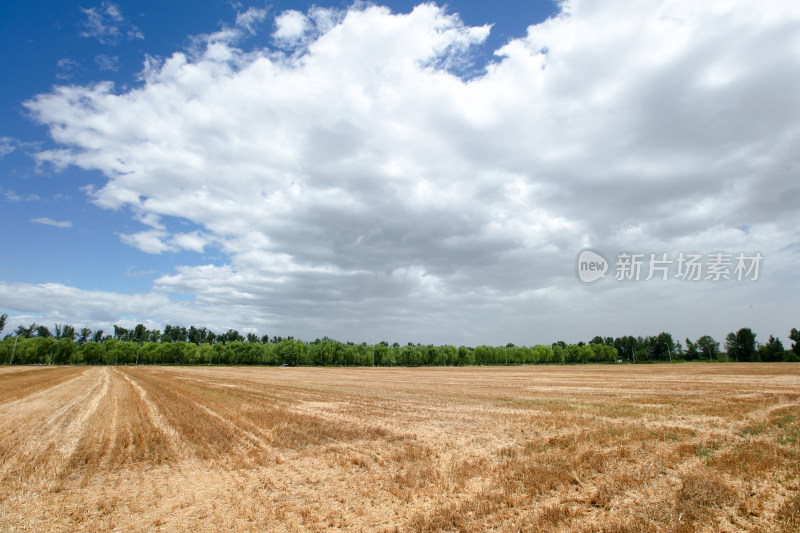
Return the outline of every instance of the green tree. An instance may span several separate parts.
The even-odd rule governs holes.
[[[423,348],[422,352],[423,354],[423,365],[430,366],[441,366],[442,362],[440,358],[440,353],[438,349],[433,345],[428,345]]]
[[[147,338],[149,333],[144,325],[140,323],[135,326],[131,333],[131,340],[136,342],[140,347],[144,341],[145,342]]]
[[[163,364],[178,364],[182,362],[183,354],[182,346],[177,342],[164,342],[159,345],[158,352],[158,363]]]
[[[150,341],[146,341],[139,349],[139,364],[156,364],[160,362],[159,357],[160,343]]]
[[[224,364],[228,364],[228,360],[227,347],[224,343],[219,342],[212,345],[212,349],[214,350],[214,356],[212,359],[212,363],[221,365]]]
[[[32,337],[37,327],[37,323],[32,323],[28,328],[20,324],[15,331],[17,336],[23,338],[28,338]]]
[[[374,345],[372,351],[374,359],[374,366],[380,366],[384,365],[384,361],[387,357],[389,350],[388,343],[384,342]]]
[[[0,332],[1,334],[5,326],[8,316],[8,314],[4,314],[0,315]]]
[[[686,360],[695,360],[700,358],[700,352],[698,349],[698,344],[693,342],[688,338],[686,338],[687,351],[686,352]]]
[[[566,351],[565,347],[563,347],[558,343],[554,343],[551,347],[553,354],[552,362],[558,364],[566,364]]]
[[[55,350],[56,341],[52,336],[48,337],[38,337],[35,339],[34,350],[28,355],[33,357],[27,362],[31,363],[42,364],[48,364],[52,363]]]
[[[201,330],[192,325],[188,331],[188,338],[189,342],[199,346],[204,340],[204,334],[205,328]]]
[[[726,359],[732,359],[738,362],[738,355],[736,333],[731,332],[726,336],[725,343],[725,351]]]
[[[770,362],[781,361],[784,359],[785,351],[784,347],[781,341],[773,336],[771,334],[768,341],[765,345],[759,347],[759,356],[761,361]]]
[[[116,338],[107,340],[103,345],[104,351],[102,360],[103,364],[110,365],[116,365],[116,357],[118,354],[117,346],[123,343]]]
[[[621,358],[629,362],[636,362],[636,338],[629,336],[614,338],[612,345],[618,352]]]
[[[265,343],[261,345],[260,361],[258,363],[266,365],[278,365],[277,348],[274,343]],[[307,357],[311,357],[310,353]]]
[[[738,362],[747,362],[757,360],[756,336],[750,328],[742,328],[735,333],[731,332],[726,338],[726,351],[729,359],[732,358]]]
[[[795,355],[800,356],[800,332],[797,328],[792,328],[790,334],[789,338],[793,341],[791,349]]]
[[[287,338],[279,343],[277,353],[278,359],[278,363],[293,366],[300,364],[304,357],[304,347],[302,341]],[[351,365],[355,363],[355,350],[350,350],[353,354],[346,362],[346,364]]]
[[[179,344],[181,344],[183,353],[182,356],[182,364],[190,364],[192,365],[197,364],[198,345],[191,342],[184,342]]]
[[[450,345],[446,345],[439,348],[440,356],[443,365],[454,366],[458,363],[458,356],[457,347]]]
[[[117,340],[124,340],[129,338],[130,333],[128,329],[114,324],[114,333],[113,338]]]
[[[553,350],[550,346],[540,345],[536,345],[533,350],[532,362],[536,364],[543,364],[556,362],[554,358],[554,354]]]
[[[328,366],[332,364],[334,352],[334,348],[332,342],[326,339],[314,343],[310,352],[311,361],[313,365],[322,366]]]
[[[77,348],[72,338],[63,338],[63,337],[57,341],[53,356],[53,364],[70,364],[74,359]]]
[[[81,347],[81,352],[82,360],[87,364],[92,365],[101,364],[103,361],[103,357],[105,353],[105,350],[103,346],[97,342],[93,341],[89,341]]]
[[[564,351],[564,362],[568,364],[573,364],[581,362],[582,353],[582,346],[574,344],[569,344]]]
[[[16,335],[13,338],[13,343],[10,338],[8,343],[4,343],[6,347],[7,357],[5,360],[9,364],[22,364],[21,359],[21,355],[24,349],[24,345],[30,340],[26,338]]]
[[[719,342],[715,341],[711,336],[706,335],[701,337],[697,341],[697,345],[703,357],[709,359],[709,361],[713,361],[719,354]]]
[[[260,359],[262,358],[261,345],[259,342],[251,342],[233,341],[227,345],[228,361],[230,364],[249,365],[258,364]]]
[[[593,351],[593,362],[600,363],[614,363],[617,359],[618,353],[616,349],[603,343],[602,344],[592,343],[587,346]]]
[[[211,364],[214,352],[213,353],[213,349],[209,343],[201,343],[197,349],[196,362],[199,364]]]
[[[460,346],[457,351],[457,356],[456,365],[460,366],[471,365],[473,364],[473,350],[464,346]]]
[[[241,342],[245,340],[245,338],[235,330],[230,329],[225,333],[221,334],[217,336],[217,340],[225,344],[236,341],[240,341]]]
[[[57,341],[63,338],[69,338],[74,340],[75,334],[75,329],[71,325],[61,324],[56,323],[54,327],[55,331],[55,337]]]
[[[400,349],[400,355],[399,364],[402,366],[420,366],[423,362],[423,358],[419,347],[415,346],[411,343],[409,343]]]
[[[188,332],[185,327],[178,326],[166,325],[163,333],[161,336],[161,342],[186,342],[188,339]],[[244,340],[242,339],[235,339],[238,340]]]
[[[130,341],[122,341],[110,340],[106,342],[106,356],[105,360],[107,364],[119,365],[123,365],[136,363],[139,353],[139,346],[136,342]]]
[[[489,365],[494,363],[494,348],[486,345],[482,345],[475,348],[474,353],[474,360],[475,364],[480,365]]]
[[[340,362],[345,366],[352,366],[356,364],[357,358],[357,349],[353,342],[348,342],[347,344],[341,345],[340,344],[341,350],[340,349],[341,358]]]
[[[650,338],[651,358],[658,361],[671,361],[673,356],[676,352],[675,344],[670,333],[663,332],[654,338]]]

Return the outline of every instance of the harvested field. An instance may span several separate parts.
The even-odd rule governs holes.
[[[121,530],[126,531],[506,531],[647,532],[736,531],[797,532],[800,522],[800,364],[681,364],[677,365],[428,368],[408,369],[346,368],[72,367],[1,368],[0,373],[0,531],[71,531]]]

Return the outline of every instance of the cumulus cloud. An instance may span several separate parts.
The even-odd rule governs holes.
[[[179,249],[191,251],[202,254],[206,245],[208,244],[208,239],[204,235],[196,231],[194,232],[173,234],[172,241],[175,247]]]
[[[193,312],[189,303],[172,301],[167,295],[155,293],[145,294],[131,294],[103,291],[88,291],[56,283],[33,284],[0,282],[0,297],[8,308],[17,310],[20,314],[10,316],[7,330],[22,324],[28,325],[32,320],[42,324],[65,322],[81,327],[104,328],[108,331],[110,322],[133,327],[137,322],[145,323],[149,327],[161,329],[165,323],[152,322],[149,317],[154,317],[158,320],[166,315],[185,316],[189,319],[198,318]],[[33,318],[29,314],[36,314]]]
[[[68,228],[73,226],[72,221],[57,221],[47,217],[39,217],[30,219],[30,221],[36,223],[61,228]]]
[[[228,307],[258,315],[263,325],[356,338],[400,332],[410,339],[451,341],[474,333],[485,342],[500,342],[546,324],[537,340],[551,343],[553,334],[578,341],[602,326],[608,334],[647,333],[644,308],[655,313],[648,323],[692,327],[675,321],[679,309],[707,309],[709,303],[748,298],[757,308],[776,296],[777,273],[797,259],[799,168],[800,8],[784,1],[704,3],[689,0],[636,2],[572,0],[561,4],[562,12],[500,48],[481,76],[462,79],[458,68],[487,37],[490,27],[470,27],[432,3],[402,15],[379,6],[336,10],[286,11],[275,18],[275,50],[247,51],[236,46],[237,29],[206,36],[198,53],[180,53],[148,64],[140,87],[119,94],[110,83],[56,88],[25,103],[61,148],[39,154],[39,159],[103,172],[108,182],[91,194],[98,205],[112,209],[128,207],[140,218],[176,217],[203,228],[198,233],[176,233],[158,224],[120,239],[145,252],[201,251],[212,241],[226,257],[224,264],[179,267],[156,281],[155,294],[190,294],[208,310],[207,318]],[[774,270],[754,287],[680,284],[676,282],[604,286],[588,294],[572,275],[576,252],[585,245],[608,251],[676,252],[687,250],[763,251]],[[251,32],[262,13],[238,17],[237,25]],[[602,317],[582,304],[594,302],[612,310]],[[743,316],[735,304],[722,313],[727,319]],[[769,316],[780,332],[788,323],[776,313]],[[628,304],[646,298],[660,305]]]
[[[181,250],[186,250],[198,253],[203,253],[205,246],[209,243],[209,239],[200,232],[181,233],[171,234],[163,229],[152,229],[132,234],[120,234],[119,237],[125,243],[135,247],[146,253],[153,254],[160,254],[166,252],[173,252]],[[160,224],[159,228],[164,228]]]
[[[149,230],[131,234],[120,234],[120,239],[125,243],[135,247],[146,253],[155,254],[159,254],[172,249],[164,240],[167,235],[166,231],[156,230]]]
[[[277,40],[290,41],[297,41],[301,39],[309,28],[309,19],[302,13],[296,10],[287,10],[280,14],[275,20],[275,24],[276,28],[272,36]]]
[[[286,10],[274,18],[274,30],[272,34],[274,44],[280,49],[287,50],[295,50],[296,55],[300,55],[306,51],[309,44],[341,23],[347,12],[331,8],[324,8],[313,6],[305,13],[295,10]]]

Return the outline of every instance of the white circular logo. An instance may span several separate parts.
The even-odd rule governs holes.
[[[584,249],[579,254],[577,260],[577,274],[579,279],[585,283],[591,283],[599,279],[604,278],[609,266],[607,260],[596,251],[589,249]]]

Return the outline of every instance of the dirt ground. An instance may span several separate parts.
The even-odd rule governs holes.
[[[26,367],[0,367],[0,531],[488,531],[641,532],[737,531],[800,532],[800,364],[694,364],[640,365],[435,368]]]

